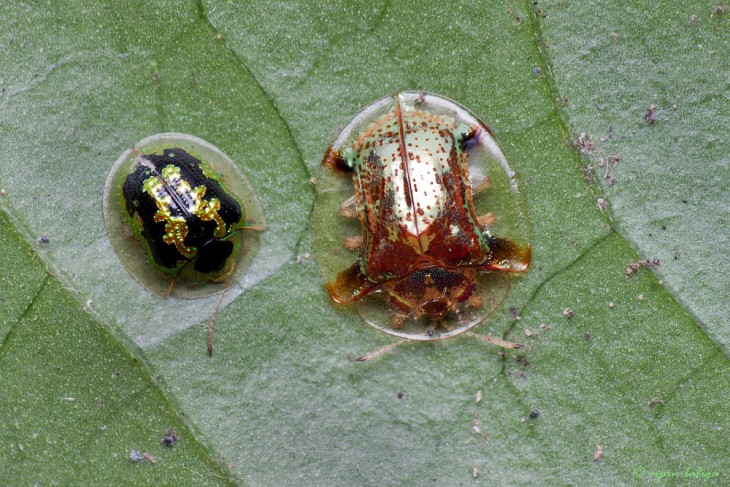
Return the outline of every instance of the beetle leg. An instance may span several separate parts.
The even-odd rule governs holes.
[[[491,188],[493,184],[492,180],[490,176],[485,176],[473,174],[470,174],[470,180],[472,192],[472,195],[476,195],[487,189]]]
[[[477,217],[477,221],[480,227],[486,227],[494,225],[496,222],[496,217],[491,211],[490,213]]]
[[[244,221],[244,225],[243,229],[248,230],[260,231],[264,231],[266,229],[265,225],[260,224],[246,221],[245,223]]]
[[[475,293],[470,295],[466,302],[470,306],[474,308],[481,308],[483,305],[483,300],[481,296],[481,295]]]
[[[342,244],[344,248],[350,251],[354,252],[362,246],[362,236],[349,236],[344,239]]]
[[[357,260],[353,265],[338,274],[335,280],[326,284],[329,293],[333,300],[339,304],[349,303],[355,301],[361,296],[365,294],[375,287],[375,283],[369,280],[366,275],[362,272],[360,264]]]
[[[401,313],[394,312],[392,316],[391,317],[391,324],[392,328],[397,330],[403,327],[403,325],[408,317],[409,315]]]
[[[356,196],[353,195],[342,203],[340,207],[340,214],[345,217],[350,218],[354,218],[358,217],[358,213]]]

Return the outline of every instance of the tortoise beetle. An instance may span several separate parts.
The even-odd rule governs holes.
[[[510,289],[510,275],[526,272],[531,262],[530,226],[517,178],[488,126],[468,110],[446,98],[421,92],[404,92],[372,103],[349,122],[326,152],[317,181],[313,220],[315,252],[330,295],[336,304],[354,303],[364,321],[383,332],[409,340],[430,340],[447,338],[464,332],[480,323],[500,305]]]
[[[165,297],[171,293],[178,297],[191,298],[207,296],[225,290],[237,281],[249,265],[258,247],[258,233],[246,230],[264,230],[263,214],[246,179],[227,156],[215,147],[199,138],[182,134],[166,133],[148,137],[122,155],[112,169],[106,183],[104,202],[105,221],[110,239],[121,261],[132,276],[153,293]]]

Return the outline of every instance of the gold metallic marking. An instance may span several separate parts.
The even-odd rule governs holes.
[[[155,222],[165,222],[165,233],[163,240],[166,244],[175,245],[179,253],[189,259],[195,256],[197,249],[193,246],[186,246],[184,241],[189,232],[186,220],[186,215],[193,215],[198,217],[203,221],[215,221],[216,227],[213,234],[214,238],[224,238],[227,233],[227,227],[219,213],[220,207],[220,201],[216,198],[202,200],[207,188],[203,184],[192,189],[188,182],[181,177],[180,167],[170,164],[163,168],[161,174],[153,170],[153,175],[144,181],[143,188],[156,202],[158,210],[153,218]]]

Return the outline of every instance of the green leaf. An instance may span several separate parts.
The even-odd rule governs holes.
[[[105,485],[116,484],[157,485],[161,483],[205,485],[223,485],[224,475],[169,405],[147,373],[76,301],[69,290],[45,274],[43,266],[13,228],[4,214],[0,213],[0,278],[6,290],[0,300],[0,322],[3,340],[0,350],[0,415],[3,427],[0,431],[0,467],[3,473],[3,483],[10,485]],[[175,431],[178,439],[170,448],[160,443],[169,430]]]
[[[727,307],[730,295],[727,277],[730,265],[724,250],[728,243],[728,202],[727,182],[730,178],[730,139],[723,134],[730,120],[728,83],[730,36],[730,15],[704,2],[665,2],[662,6],[644,5],[615,8],[611,2],[562,4],[548,2],[549,15],[538,24],[542,27],[542,51],[548,53],[559,96],[566,100],[564,114],[575,131],[591,135],[596,147],[589,162],[596,167],[590,178],[602,183],[604,197],[610,202],[613,224],[642,257],[660,259],[656,273],[668,289],[707,330],[708,334],[727,352],[730,342]],[[650,107],[655,121],[649,123],[645,118]],[[607,160],[606,167],[599,167],[602,157]],[[617,156],[621,159],[614,165],[611,160]]]
[[[8,2],[0,8],[0,148],[0,205],[7,215],[0,222],[0,330],[1,424],[0,469],[9,483],[215,483],[221,474],[233,483],[257,485],[466,484],[477,473],[482,484],[629,484],[664,474],[716,476],[706,483],[726,483],[730,471],[727,286],[727,129],[728,15],[701,1],[640,8],[628,2],[492,2],[488,5],[421,2],[265,3],[207,2],[131,2],[103,6],[81,0],[43,5]],[[515,279],[505,305],[476,331],[526,343],[526,349],[503,353],[467,336],[440,343],[412,343],[362,365],[351,360],[393,341],[363,324],[351,308],[334,308],[322,286],[307,224],[313,195],[311,184],[326,148],[349,118],[370,102],[401,90],[427,90],[458,100],[490,124],[519,175],[533,223],[533,267],[524,278]],[[213,358],[205,353],[206,326],[217,299],[156,299],[125,273],[106,236],[100,205],[107,172],[121,153],[146,135],[168,131],[189,133],[214,143],[239,164],[255,189],[268,221],[260,252],[243,280],[228,292],[217,318]],[[172,426],[183,439],[171,449],[160,446],[161,435]],[[584,131],[596,145],[591,154],[581,154],[573,141]],[[625,275],[629,264],[656,257],[662,264]],[[153,453],[158,462],[130,462],[130,449]],[[600,158],[621,155],[607,180]],[[657,107],[654,124],[643,120],[648,105]]]

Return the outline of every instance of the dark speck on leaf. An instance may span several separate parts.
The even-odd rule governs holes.
[[[172,447],[174,443],[178,440],[178,437],[176,433],[173,429],[168,429],[165,434],[161,441],[161,444],[166,447]]]
[[[648,124],[652,124],[656,121],[655,114],[655,107],[654,105],[650,105],[646,110],[644,117],[644,119]]]

